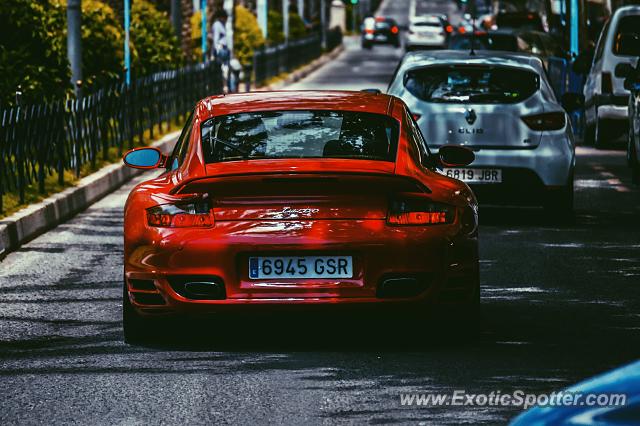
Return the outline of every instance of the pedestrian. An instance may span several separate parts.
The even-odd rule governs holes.
[[[228,16],[224,9],[220,9],[214,16],[214,22],[212,26],[213,41],[212,46],[212,53],[215,60],[222,65],[228,66],[228,63],[230,58],[230,54],[226,32],[226,24]]]

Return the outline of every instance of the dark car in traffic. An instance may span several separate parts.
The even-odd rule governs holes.
[[[397,22],[393,19],[379,16],[374,18],[372,17],[365,18],[362,28],[361,44],[363,48],[371,48],[375,44],[390,44],[396,47],[400,47],[400,29]]]

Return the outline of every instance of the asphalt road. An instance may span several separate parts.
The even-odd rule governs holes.
[[[253,424],[270,422],[284,424],[354,423],[503,424],[519,412],[519,407],[409,407],[400,405],[400,393],[467,391],[474,394],[495,391],[550,392],[585,377],[636,359],[640,351],[640,204],[640,190],[632,186],[622,151],[579,148],[577,165],[576,224],[559,226],[549,222],[536,209],[481,209],[481,275],[483,307],[482,331],[476,340],[439,333],[440,323],[427,324],[383,318],[338,320],[300,317],[213,320],[169,330],[173,334],[158,346],[134,347],[123,344],[120,319],[122,266],[122,208],[132,182],[64,224],[28,243],[0,264],[0,424],[70,423],[91,424]],[[304,80],[297,88],[355,87],[385,87],[400,55],[392,47],[376,47],[370,52],[361,52],[355,43],[337,61]]]

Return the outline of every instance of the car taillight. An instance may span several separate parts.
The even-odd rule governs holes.
[[[396,26],[395,26],[391,28],[391,32],[394,34],[397,34],[399,32],[399,28]]]
[[[452,33],[453,31],[453,26],[451,25],[447,25],[445,29],[447,33]]]
[[[370,29],[365,29],[365,33],[369,34],[373,34],[374,33],[374,29],[372,29],[368,28]]]
[[[601,88],[602,94],[611,94],[613,91],[613,89],[611,73],[607,72],[603,72],[601,76]]]
[[[177,228],[182,227],[211,227],[214,223],[214,218],[208,201],[204,200],[199,201],[184,203],[158,205],[147,209],[147,221],[149,226]]]
[[[421,118],[422,115],[421,114],[413,113],[411,114],[414,120],[417,121]]]
[[[463,27],[459,27],[458,29],[458,33],[463,34],[467,33],[466,32],[466,29]]]
[[[565,127],[565,112],[551,112],[540,114],[530,115],[521,117],[523,121],[530,129],[538,131],[551,130],[559,130]]]
[[[426,200],[416,199],[410,199],[408,200],[396,200],[391,203],[387,220],[387,223],[391,225],[432,225],[453,223],[455,215],[455,209],[451,206]]]

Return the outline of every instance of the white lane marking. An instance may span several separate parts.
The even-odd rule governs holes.
[[[550,289],[544,289],[537,287],[522,287],[500,288],[495,287],[491,288],[483,288],[482,291],[493,292],[498,292],[521,293],[538,293],[553,292],[556,290]]]

